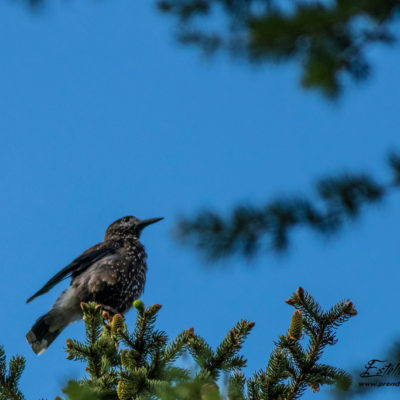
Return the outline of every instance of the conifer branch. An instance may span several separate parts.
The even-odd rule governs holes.
[[[341,93],[343,76],[348,76],[355,80],[362,80],[368,76],[370,67],[365,54],[372,43],[392,43],[395,38],[395,32],[392,28],[392,21],[398,19],[400,7],[399,1],[385,0],[343,1],[336,0],[312,2],[305,0],[299,0],[289,5],[281,0],[259,0],[237,1],[215,0],[158,0],[158,6],[162,13],[174,16],[178,23],[177,36],[181,43],[198,47],[208,54],[212,54],[217,50],[227,51],[254,63],[267,62],[297,61],[302,71],[301,83],[303,87],[317,89],[329,98],[336,98]]]
[[[63,391],[70,400],[223,400],[218,384],[220,375],[225,372],[229,378],[226,390],[229,400],[290,400],[300,398],[307,388],[317,392],[322,385],[331,385],[350,376],[343,371],[319,362],[325,347],[336,343],[335,332],[339,326],[357,313],[350,301],[341,301],[325,313],[316,301],[303,288],[298,288],[286,302],[295,308],[287,333],[278,338],[265,369],[247,379],[242,371],[247,361],[240,353],[243,342],[254,327],[254,323],[244,320],[239,321],[228,333],[215,350],[191,328],[182,332],[170,342],[165,332],[156,329],[155,324],[160,305],[155,305],[145,308],[143,302],[135,301],[137,317],[134,329],[130,333],[121,314],[116,314],[112,316],[95,303],[81,303],[86,335],[84,342],[68,339],[66,343],[67,359],[86,363],[87,376],[78,381],[70,381]],[[0,400],[25,400],[18,388],[18,381],[24,367],[24,359],[20,357],[11,358],[7,372],[4,350],[0,347]],[[186,351],[192,355],[195,365],[193,369],[184,368],[176,362]]]
[[[215,212],[209,211],[203,211],[193,218],[183,218],[177,225],[176,236],[184,244],[193,246],[209,259],[214,260],[239,254],[246,257],[253,256],[262,249],[274,253],[280,253],[288,249],[294,230],[301,228],[308,229],[323,237],[328,237],[339,232],[347,222],[357,219],[364,208],[368,206],[381,203],[392,189],[398,189],[400,185],[400,156],[392,153],[389,157],[389,165],[392,171],[392,177],[389,184],[385,183],[379,183],[368,174],[347,174],[321,180],[316,184],[316,191],[317,195],[314,201],[301,197],[295,197],[274,201],[262,206],[236,206],[229,216],[222,216]]]
[[[8,371],[7,373],[7,368],[5,352],[3,346],[0,346],[0,400],[24,400],[25,398],[21,392],[18,387],[18,383],[22,373],[25,367],[25,360],[23,357],[19,356],[12,357],[9,362]]]

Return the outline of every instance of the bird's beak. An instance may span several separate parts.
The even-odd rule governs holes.
[[[160,217],[162,218],[154,218],[142,220],[137,224],[137,226],[140,230],[150,225],[159,221],[163,220],[164,218]]]

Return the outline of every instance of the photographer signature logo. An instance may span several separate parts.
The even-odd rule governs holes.
[[[360,374],[360,378],[362,378],[359,384],[361,386],[381,387],[386,386],[400,386],[400,362],[394,363],[386,360],[372,359],[365,365],[364,369]],[[397,381],[394,381],[394,378],[397,378]]]

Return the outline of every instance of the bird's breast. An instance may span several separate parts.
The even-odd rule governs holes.
[[[146,254],[143,246],[138,243],[129,243],[118,248],[113,254],[103,258],[94,263],[84,272],[75,278],[70,284],[77,288],[77,293],[84,293],[85,301],[94,301],[113,310],[124,313],[131,307],[134,300],[140,297],[144,289],[146,278]]]

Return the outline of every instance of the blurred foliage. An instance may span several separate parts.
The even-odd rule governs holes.
[[[322,0],[318,1],[302,0],[295,1],[267,0],[159,0],[158,7],[162,12],[174,15],[178,21],[178,37],[182,43],[197,45],[207,52],[223,49],[257,63],[268,61],[280,62],[293,60],[300,63],[302,71],[301,84],[306,88],[318,89],[328,96],[333,97],[340,93],[345,77],[350,77],[354,80],[361,80],[368,76],[370,67],[365,54],[372,43],[392,43],[395,39],[391,23],[399,17],[400,4],[399,0]]]
[[[178,22],[177,35],[181,43],[198,46],[208,54],[220,49],[253,63],[294,61],[300,64],[302,73],[301,82],[303,87],[317,89],[330,98],[339,95],[347,77],[357,81],[364,79],[369,75],[370,67],[366,54],[373,43],[393,43],[396,38],[393,26],[399,15],[400,5],[399,0],[301,0],[294,1],[274,0],[157,0],[157,6],[162,13],[174,16]],[[18,0],[33,9],[38,9],[47,0]]]
[[[46,0],[10,0],[10,2],[14,2],[15,3],[17,2],[23,4],[28,7],[29,7],[30,10],[35,11],[36,11],[42,7],[46,2]]]
[[[276,253],[282,252],[288,249],[292,232],[295,228],[308,228],[319,235],[326,236],[339,232],[348,221],[355,220],[360,214],[364,206],[381,203],[391,188],[398,188],[400,181],[400,157],[393,153],[389,158],[389,164],[392,170],[393,177],[390,184],[380,184],[367,174],[346,174],[323,179],[317,183],[316,188],[317,197],[313,202],[303,197],[295,197],[274,201],[262,206],[236,206],[229,216],[224,217],[215,212],[208,211],[200,212],[194,217],[181,219],[176,230],[177,237],[185,244],[192,245],[208,258],[212,260],[237,254],[247,257],[253,256],[261,249]]]
[[[246,338],[256,324],[242,319],[233,327],[215,350],[200,336],[196,334],[192,328],[184,331],[169,343],[166,332],[155,329],[156,318],[161,306],[157,304],[146,308],[141,301],[134,301],[137,317],[133,331],[129,333],[122,314],[111,315],[94,303],[81,303],[86,335],[85,342],[67,339],[66,343],[67,359],[85,362],[87,375],[80,380],[71,380],[62,391],[69,400],[92,400],[96,399],[125,400],[220,400],[224,399],[235,400],[291,400],[300,398],[308,387],[316,393],[322,385],[332,385],[339,381],[351,382],[350,376],[340,369],[318,363],[326,347],[336,344],[336,328],[358,313],[349,300],[342,300],[325,313],[311,295],[299,287],[286,302],[295,308],[288,331],[277,340],[265,370],[258,371],[250,378],[245,377],[242,371],[248,361],[239,353]],[[4,351],[0,348],[0,399],[24,400],[18,388],[18,382],[24,367],[24,360],[21,356],[11,359],[7,374]],[[180,357],[189,352],[195,364],[194,368],[184,368]],[[221,387],[221,374],[228,377],[227,385]]]

